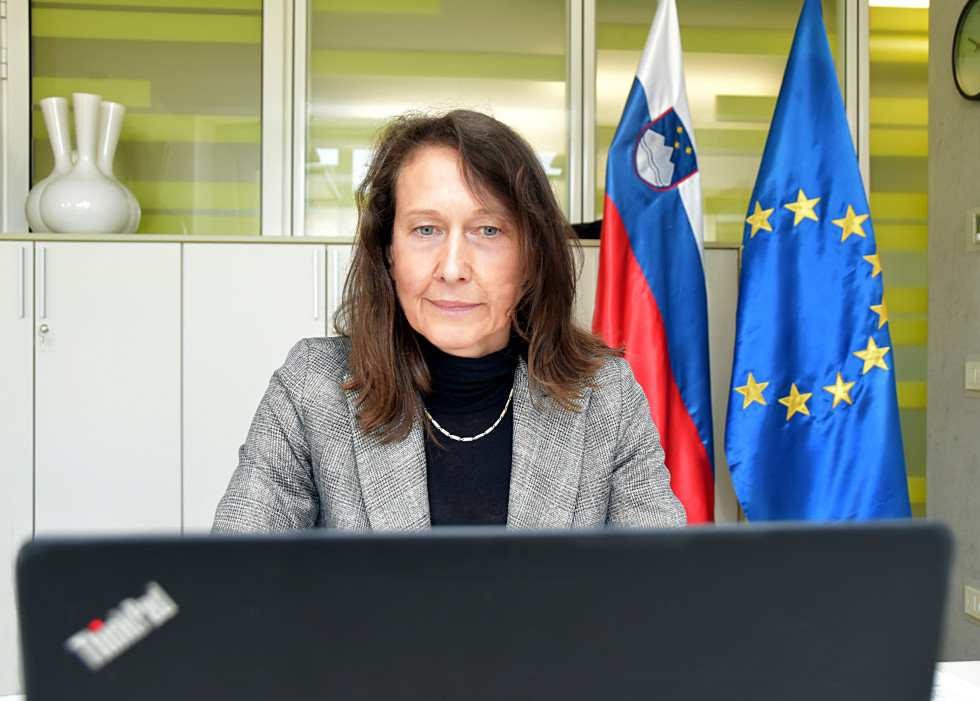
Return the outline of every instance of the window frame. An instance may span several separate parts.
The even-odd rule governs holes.
[[[267,0],[263,1],[261,193],[261,236],[304,236],[306,124],[308,0]],[[0,231],[10,234],[29,231],[23,206],[29,190],[31,151],[30,126],[30,0],[6,0],[4,22],[5,77],[0,83],[0,119],[3,135],[0,144],[0,167],[4,181],[0,193]],[[599,215],[594,206],[595,166],[596,0],[566,0],[568,62],[566,111],[568,132],[569,218],[573,223],[594,221]],[[845,105],[866,189],[870,191],[869,121],[869,0],[842,0],[839,6],[845,31],[843,79]],[[338,231],[333,237],[349,235]]]

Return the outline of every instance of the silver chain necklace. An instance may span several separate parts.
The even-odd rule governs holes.
[[[472,442],[488,435],[500,424],[506,414],[511,403],[514,391],[512,387],[502,412],[493,424],[489,428],[475,436],[469,437],[462,437],[451,433],[442,427],[432,416],[427,409],[424,409],[425,416],[432,424],[437,429],[444,435],[450,439],[462,442]]]

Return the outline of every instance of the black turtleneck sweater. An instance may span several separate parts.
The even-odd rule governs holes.
[[[430,424],[425,440],[428,491],[432,526],[455,525],[506,524],[512,456],[513,426],[513,402],[502,421],[490,434],[472,442],[460,442],[447,437]],[[494,424],[507,402],[520,352],[514,345],[480,358],[465,358],[449,355],[423,341],[423,350],[432,378],[432,393],[424,399],[425,407],[440,426],[456,436],[467,437],[478,435]]]

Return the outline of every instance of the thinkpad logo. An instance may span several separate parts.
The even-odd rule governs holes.
[[[75,655],[92,673],[98,671],[175,615],[180,608],[157,582],[148,582],[143,596],[125,599],[107,613],[104,620],[96,619],[66,640],[64,644],[65,651]]]

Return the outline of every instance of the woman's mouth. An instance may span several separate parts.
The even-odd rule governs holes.
[[[470,311],[478,306],[478,303],[469,302],[457,300],[427,300],[439,310],[448,313],[461,313]]]

